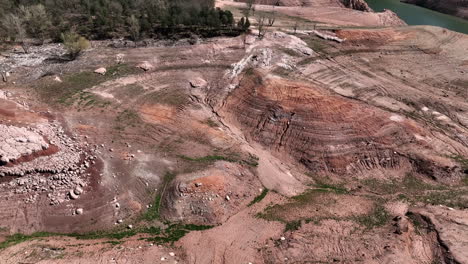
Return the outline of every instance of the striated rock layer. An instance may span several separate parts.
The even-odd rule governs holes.
[[[332,94],[309,83],[289,81],[280,78],[264,77],[258,72],[248,71],[237,88],[228,98],[224,108],[228,116],[243,129],[250,138],[275,151],[287,153],[313,173],[328,172],[342,174],[358,173],[373,169],[413,169],[435,178],[443,178],[459,174],[459,167],[449,165],[450,161],[434,161],[420,154],[431,149],[422,139],[428,137],[427,133],[414,122],[401,116],[352,100]]]

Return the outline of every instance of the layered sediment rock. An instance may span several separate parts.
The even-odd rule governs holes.
[[[263,77],[260,72],[250,71],[242,80],[238,88],[228,98],[224,110],[233,122],[242,128],[247,136],[276,152],[287,153],[313,173],[326,172],[341,174],[353,174],[374,169],[415,169],[419,171],[426,169],[423,173],[435,178],[447,177],[458,173],[456,168],[442,166],[418,156],[418,152],[409,150],[407,146],[413,144],[418,145],[416,135],[424,135],[424,130],[405,118],[358,102],[334,95],[325,90],[308,83],[290,81],[275,77]]]

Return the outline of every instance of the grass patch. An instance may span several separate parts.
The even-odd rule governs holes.
[[[215,128],[219,127],[219,124],[210,118],[209,118],[207,119],[206,119],[203,123],[209,126],[210,127]]]
[[[384,195],[391,196],[397,199],[413,204],[420,202],[435,205],[439,205],[439,204],[457,208],[468,208],[468,190],[465,188],[457,188],[427,183],[418,178],[408,174],[401,182],[395,181],[384,181],[373,179],[365,180],[361,182],[364,185],[371,191],[380,195]]]
[[[177,241],[191,231],[200,231],[209,229],[215,227],[213,226],[208,225],[180,224],[170,224],[166,229],[161,232],[159,236],[144,239],[149,242],[162,243],[172,243]]]
[[[259,158],[254,155],[249,153],[248,157],[244,158],[243,158],[237,153],[231,153],[227,156],[217,155],[211,155],[200,157],[190,157],[183,155],[179,155],[179,158],[183,159],[183,160],[191,162],[208,163],[212,163],[218,161],[225,161],[235,163],[235,162],[253,167],[257,167]]]
[[[174,106],[174,107],[179,108],[187,106],[191,104],[192,103],[190,99],[188,94],[185,93],[183,89],[179,88],[165,88],[160,90],[159,90],[152,93],[147,96],[146,100],[151,103],[161,104],[165,105]]]
[[[285,228],[285,232],[290,231],[295,231],[299,229],[302,225],[302,221],[300,220],[294,220],[296,221],[291,221],[286,223]]]
[[[154,201],[150,207],[148,209],[142,216],[142,220],[151,221],[157,220],[161,218],[160,215],[161,200],[168,185],[175,177],[177,174],[173,172],[167,172],[164,177],[163,179],[162,188],[156,194]]]
[[[34,239],[42,238],[47,237],[52,235],[52,233],[44,232],[38,232],[30,235],[26,235],[18,233],[12,235],[7,237],[6,240],[0,243],[0,249],[4,249],[11,246],[27,241]]]
[[[267,188],[264,188],[261,193],[262,194],[260,194],[254,198],[255,199],[251,201],[248,205],[249,207],[259,202],[265,198],[269,191]]]
[[[76,73],[66,75],[62,77],[62,82],[39,81],[38,84],[35,88],[43,100],[54,105],[62,105],[69,106],[74,104],[75,100],[79,98],[78,95],[86,89],[88,89],[103,82],[139,72],[137,68],[124,64],[119,64],[108,67],[106,75],[102,75],[87,71]]]
[[[350,192],[341,184],[332,184],[326,183],[316,180],[316,184],[312,185],[315,187],[320,190],[329,191],[333,192],[337,194],[347,194]]]
[[[178,157],[188,161],[199,162],[210,162],[222,160],[223,161],[235,162],[236,160],[227,157],[216,155],[212,155],[196,158],[195,158],[182,155]]]
[[[374,228],[383,226],[389,222],[390,216],[383,206],[379,205],[377,205],[372,211],[370,214],[361,216],[355,216],[354,219],[356,222],[363,226],[367,229],[372,229]]]
[[[158,227],[143,227],[130,230],[110,231],[98,231],[80,234],[76,233],[65,234],[45,232],[39,232],[28,235],[18,233],[7,237],[6,240],[0,243],[0,250],[26,241],[56,236],[71,237],[82,240],[105,239],[111,239],[108,241],[103,242],[113,245],[118,245],[122,243],[121,239],[134,236],[138,234],[147,234],[154,237],[145,238],[146,240],[161,243],[175,242],[191,231],[200,230],[204,230],[214,227],[206,225],[180,224],[170,224],[166,229],[162,230]]]

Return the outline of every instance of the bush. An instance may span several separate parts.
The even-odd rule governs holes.
[[[62,33],[61,37],[64,45],[68,53],[68,54],[72,60],[76,59],[82,52],[90,47],[90,42],[85,38],[81,36],[76,33],[70,32],[66,33]]]

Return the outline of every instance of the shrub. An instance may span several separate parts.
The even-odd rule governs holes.
[[[70,32],[66,33],[62,33],[61,37],[64,45],[69,55],[72,60],[76,59],[82,52],[90,47],[90,42],[85,38],[81,36],[76,33]]]

